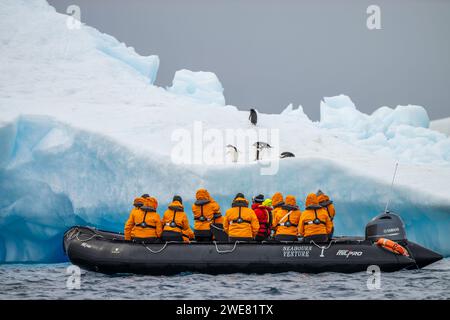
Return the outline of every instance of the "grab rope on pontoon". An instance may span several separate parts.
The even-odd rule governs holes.
[[[216,241],[214,241],[212,242],[216,245],[215,246],[217,253],[221,254],[226,253],[232,253],[236,248],[239,241],[236,241],[234,244],[233,248],[230,250],[221,250],[219,249]]]

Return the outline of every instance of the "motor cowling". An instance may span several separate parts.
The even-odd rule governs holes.
[[[402,220],[399,215],[393,213],[387,212],[383,212],[377,216],[372,219],[366,226],[365,232],[365,236],[366,240],[376,241],[381,238],[386,238],[398,242],[405,242],[407,239],[406,235],[405,226]]]

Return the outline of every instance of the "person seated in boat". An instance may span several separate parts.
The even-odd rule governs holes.
[[[280,210],[277,210],[273,217],[272,227],[275,231],[275,240],[282,241],[298,241],[298,226],[301,214],[301,212],[297,205],[295,196],[291,195],[287,195],[285,201],[285,202],[280,208]]]
[[[283,196],[280,192],[276,192],[272,197],[271,200],[272,200],[271,225],[271,236],[272,238],[275,232],[275,231],[273,227],[273,218],[277,213],[279,211],[283,209],[281,208],[284,204],[284,201]]]
[[[227,210],[223,222],[223,226],[225,231],[228,235],[230,241],[234,242],[237,241],[250,241],[254,239],[258,232],[260,228],[259,222],[257,217],[255,213],[252,209],[248,208],[249,203],[242,193],[238,193],[234,199],[231,208]]]
[[[182,198],[176,194],[173,198],[172,203],[168,207],[163,216],[162,221],[163,229],[161,237],[161,241],[183,241],[183,231],[189,229],[189,224],[187,216],[184,211],[184,207],[182,203]]]
[[[283,196],[280,192],[276,192],[272,197],[271,199],[272,201],[272,215],[273,217],[276,213],[278,211],[282,210],[282,206],[285,204]]]
[[[134,208],[131,210],[130,215],[125,225],[124,232],[125,240],[132,240],[138,242],[145,242],[149,243],[158,242],[162,232],[162,224],[159,216],[156,211],[158,204],[157,200],[153,197],[143,198],[141,197],[134,200]]]
[[[329,235],[329,239],[331,239],[333,235],[334,231],[334,222],[333,222],[335,215],[335,208],[333,203],[330,199],[328,195],[324,194],[320,189],[316,194],[318,198],[319,204],[322,207],[326,210],[328,215],[330,218],[332,225],[332,229],[330,234]]]
[[[305,209],[302,213],[299,224],[298,229],[298,233],[303,237],[303,241],[307,243],[313,241],[317,243],[322,242],[327,242],[330,234],[332,230],[332,224],[331,220],[329,216],[324,208],[320,206],[318,199],[315,193],[312,193],[307,196],[305,203]]]
[[[194,233],[190,227],[189,225],[189,228],[187,230],[183,230],[182,232],[183,240],[185,243],[190,243],[190,241],[195,239],[195,237]]]
[[[272,199],[270,198],[266,198],[262,204],[262,205],[267,208],[269,216],[269,237],[272,231],[273,213]]]
[[[260,194],[252,198],[252,209],[255,213],[257,217],[260,226],[257,234],[255,237],[255,241],[262,241],[266,239],[270,235],[269,212],[271,208],[263,205],[264,200],[264,195]]]
[[[211,231],[211,224],[214,224],[214,226],[221,229],[223,226],[223,218],[221,214],[220,207],[216,201],[210,196],[209,192],[205,189],[199,189],[196,193],[196,201],[192,206],[192,210],[194,218],[194,232],[196,241],[201,242],[207,242],[213,240],[213,235]]]

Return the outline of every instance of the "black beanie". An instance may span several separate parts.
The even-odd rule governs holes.
[[[264,200],[264,195],[260,194],[258,195],[253,198],[253,202],[258,203],[262,203],[265,199]]]
[[[150,197],[149,194],[144,194],[140,197],[145,198],[149,198]]]
[[[178,195],[175,195],[173,198],[172,202],[173,200],[173,202],[176,201],[180,202],[182,205],[182,197]]]
[[[316,194],[317,196],[325,194],[319,189]]]

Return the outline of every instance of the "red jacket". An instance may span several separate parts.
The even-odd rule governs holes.
[[[257,235],[265,237],[269,236],[270,232],[270,226],[269,215],[272,209],[272,208],[264,206],[261,205],[257,203],[253,203],[252,205],[252,209],[253,209],[258,219],[260,226],[259,230]]]

